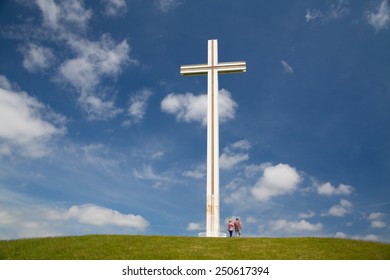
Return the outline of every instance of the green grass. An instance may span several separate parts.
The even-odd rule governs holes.
[[[117,235],[89,235],[83,236],[25,239],[6,241],[0,241],[0,259],[4,260],[8,259],[17,260],[25,259],[30,260],[122,260],[164,260],[177,259],[188,260],[205,259],[232,260],[237,259],[246,260],[255,259],[278,260],[372,260],[390,260],[390,244],[331,238],[207,238],[164,236],[139,236]]]

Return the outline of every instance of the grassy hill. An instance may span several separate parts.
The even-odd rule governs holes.
[[[185,260],[208,259],[216,259],[220,260],[237,259],[247,260],[254,259],[281,260],[356,260],[360,259],[367,260],[381,259],[382,260],[390,260],[390,244],[352,240],[328,238],[216,238],[179,237],[171,236],[139,236],[117,235],[90,235],[84,236],[24,239],[7,241],[0,241],[0,259],[4,260],[8,259],[17,260],[23,259],[34,260],[46,260],[50,259],[65,260],[128,260],[132,259],[141,260],[148,260],[152,259],[159,260],[180,259]]]

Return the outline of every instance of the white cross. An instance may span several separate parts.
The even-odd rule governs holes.
[[[208,88],[207,123],[207,193],[206,224],[206,237],[220,237],[220,206],[219,199],[219,129],[218,106],[218,74],[237,73],[246,72],[246,63],[242,61],[236,62],[228,62],[218,63],[218,45],[217,40],[208,40],[208,64],[183,65],[180,69],[181,76],[205,75],[206,73],[208,77]]]

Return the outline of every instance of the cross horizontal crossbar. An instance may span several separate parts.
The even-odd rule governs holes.
[[[218,63],[217,65],[201,64],[185,65],[180,67],[180,72],[182,76],[205,75],[211,70],[218,71],[219,74],[223,74],[236,73],[246,72],[246,62],[240,61],[236,62],[232,62]]]

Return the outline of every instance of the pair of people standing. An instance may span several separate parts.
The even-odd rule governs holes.
[[[234,224],[230,218],[228,224],[228,229],[230,237],[232,237],[233,232],[233,228],[234,228],[236,236],[241,237],[241,224],[239,219],[237,217],[235,221]]]

